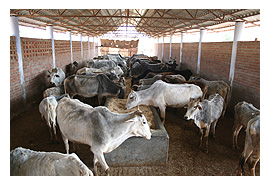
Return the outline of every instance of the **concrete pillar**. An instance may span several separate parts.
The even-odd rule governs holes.
[[[46,26],[46,28],[48,35],[49,39],[53,40],[52,41],[52,47],[53,61],[53,68],[56,68],[55,61],[55,48],[54,43],[53,30],[53,26]]]
[[[95,37],[93,37],[93,50],[94,54],[93,55],[93,59],[95,56]]]
[[[180,49],[180,56],[179,65],[181,68],[182,58],[182,54],[183,42],[184,32],[181,32],[181,36]]]
[[[80,40],[81,44],[81,61],[83,64],[83,46],[82,37],[82,33],[79,33]]]
[[[88,42],[88,55],[89,61],[91,59],[90,52],[90,47],[89,36],[87,36]]]
[[[229,80],[229,84],[231,88],[228,99],[228,102],[230,102],[231,98],[233,82],[234,78],[235,67],[237,52],[237,46],[238,42],[241,38],[241,36],[244,26],[244,22],[236,22],[235,24],[234,37],[232,49],[231,61],[230,68]]]
[[[71,50],[71,63],[73,63],[73,57],[72,44],[72,36],[71,31],[69,31],[67,32],[69,37]]]
[[[162,50],[162,60],[160,61],[164,62],[164,35],[163,37]]]
[[[171,59],[172,55],[172,40],[173,34],[171,34],[170,37],[170,55],[169,55]]]
[[[10,26],[11,35],[14,36],[15,36],[16,44],[16,48],[18,59],[19,75],[20,79],[21,89],[22,96],[24,107],[24,111],[26,108],[26,94],[25,85],[24,76],[23,65],[23,61],[21,45],[19,30],[19,27],[18,18],[14,16],[11,16],[10,19]]]
[[[159,37],[157,37],[157,47],[156,56],[158,56],[159,46]]]
[[[200,71],[200,66],[201,52],[201,45],[205,31],[205,29],[201,29],[200,32],[199,46],[198,50],[198,54],[197,69],[197,75],[199,75]]]
[[[97,40],[98,46],[102,46],[101,45],[100,37],[97,37]],[[102,55],[101,54],[100,47],[97,48],[98,52],[98,56]]]

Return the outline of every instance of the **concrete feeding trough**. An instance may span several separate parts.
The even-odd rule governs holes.
[[[168,159],[169,137],[167,131],[166,131],[156,110],[154,107],[150,106],[150,109],[152,112],[154,123],[154,129],[151,129],[152,136],[150,140],[145,139],[140,137],[132,137],[128,139],[124,142],[117,148],[111,152],[104,155],[107,162],[109,166],[156,166],[165,165]],[[111,98],[108,98],[106,102],[105,107],[109,105]]]

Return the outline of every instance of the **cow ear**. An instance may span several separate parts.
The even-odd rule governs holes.
[[[48,70],[48,73],[51,74],[50,70]]]
[[[184,106],[185,109],[189,107],[188,106],[186,103]]]

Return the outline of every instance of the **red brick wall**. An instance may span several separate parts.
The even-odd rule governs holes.
[[[41,39],[25,38],[21,38],[22,51],[23,59],[23,65],[24,75],[26,94],[26,106],[29,107],[34,103],[39,103],[42,99],[42,92],[47,88],[45,84],[46,81],[45,76],[47,71],[53,68],[52,47],[52,43],[50,39]],[[17,115],[22,112],[24,107],[23,104],[21,92],[21,88],[19,76],[15,37],[11,36],[10,39],[10,105],[11,119]],[[56,67],[61,67],[65,72],[65,66],[71,62],[70,41],[55,40],[55,47]],[[81,63],[81,45],[80,41],[73,41],[73,59]],[[84,63],[88,58],[88,47],[87,42],[83,42],[83,49]],[[93,43],[90,43],[92,47],[91,50],[93,54]]]
[[[182,60],[181,69],[190,69],[194,75],[195,74],[196,74],[197,69],[198,51],[198,43],[183,43],[182,46],[183,46],[182,53]],[[179,54],[180,56],[180,52],[179,50]]]
[[[207,79],[218,79],[223,80],[228,83],[230,68],[231,57],[232,49],[232,42],[218,42],[212,43],[202,43],[201,57],[200,68],[200,76],[204,77]]]
[[[247,42],[238,42],[238,47],[236,60],[235,73],[233,85],[233,89],[231,101],[231,104],[234,105],[240,101],[244,101],[244,100],[252,103],[255,107],[260,108],[260,42],[258,41],[251,41]]]

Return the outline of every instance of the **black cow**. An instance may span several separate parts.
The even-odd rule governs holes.
[[[65,79],[64,83],[65,93],[68,93],[71,98],[72,98],[76,95],[77,95],[89,98],[97,95],[98,97],[98,102],[100,106],[103,97],[106,96],[118,96],[118,98],[123,99],[125,96],[126,91],[126,87],[120,85],[113,82],[104,74],[99,74],[96,76],[89,76],[77,75],[69,76],[69,77]]]

